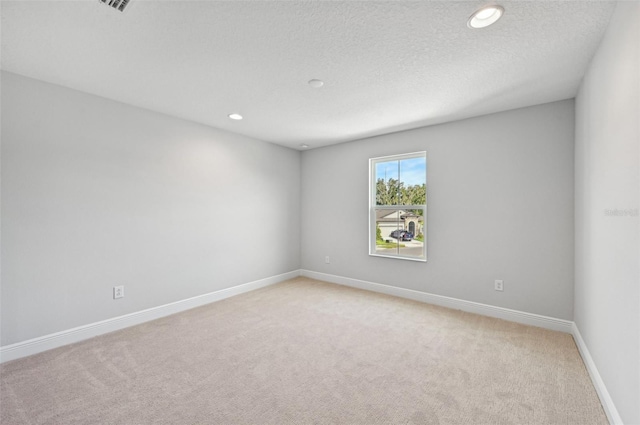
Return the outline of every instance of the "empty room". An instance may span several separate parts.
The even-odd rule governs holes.
[[[0,218],[0,424],[640,424],[640,1],[288,1],[90,0],[56,1],[2,0],[0,4],[1,191]]]

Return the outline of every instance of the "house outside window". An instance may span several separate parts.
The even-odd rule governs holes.
[[[398,155],[370,159],[370,214],[369,235],[370,255],[420,261],[426,261],[426,179],[427,174],[426,151],[408,154]]]

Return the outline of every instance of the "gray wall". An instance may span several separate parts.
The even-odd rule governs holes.
[[[291,150],[45,83],[2,72],[2,295],[1,300],[2,346],[298,269],[299,259],[300,153]],[[125,285],[125,299],[112,300],[112,286]]]
[[[640,271],[640,227],[638,214],[640,190],[640,57],[640,2],[619,2],[601,45],[590,65],[576,101],[576,255],[575,322],[624,423],[629,424],[640,424]]]
[[[378,137],[304,152],[302,156],[302,269],[380,283],[570,320],[573,316],[573,250],[574,246],[573,215],[574,105],[572,100],[563,101]],[[368,256],[368,158],[427,150],[428,172],[428,261],[424,263]],[[495,279],[504,279],[504,292],[496,292],[493,288]],[[330,265],[323,262],[330,255]]]

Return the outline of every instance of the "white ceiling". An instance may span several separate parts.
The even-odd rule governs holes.
[[[93,0],[71,1],[2,1],[1,69],[297,149],[305,142],[313,148],[380,134],[574,97],[584,72],[604,32],[615,3],[602,1],[498,1],[506,9],[503,19],[487,29],[471,30],[466,25],[467,17],[487,1],[187,1],[132,0],[124,14]],[[323,88],[311,88],[306,82],[313,78],[325,81]],[[227,117],[234,111],[246,118],[235,122]]]

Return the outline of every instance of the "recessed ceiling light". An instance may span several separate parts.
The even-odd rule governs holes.
[[[308,83],[311,87],[318,88],[322,87],[324,84],[325,83],[321,80],[317,79],[312,79],[308,81]]]
[[[496,22],[501,18],[504,13],[504,7],[497,5],[490,5],[479,9],[474,13],[472,14],[467,23],[468,27],[476,29],[486,27]]]
[[[233,113],[228,115],[229,118],[235,120],[242,120],[243,118],[243,116],[237,113]]]
[[[301,144],[300,147],[304,149],[309,148],[309,145],[305,144]]]

